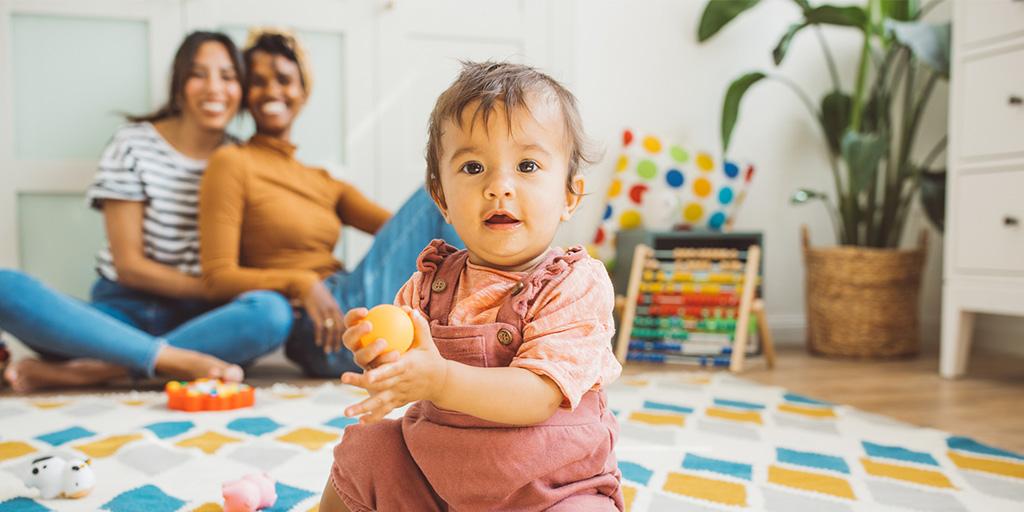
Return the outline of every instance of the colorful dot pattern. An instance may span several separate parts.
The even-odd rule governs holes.
[[[588,247],[591,254],[609,263],[614,260],[615,233],[624,229],[644,228],[659,230],[682,229],[704,229],[718,231],[726,229],[745,196],[745,190],[754,173],[754,165],[721,159],[709,151],[674,143],[671,139],[626,129],[621,133],[622,150],[615,160],[613,178],[607,190],[607,201],[600,226]]]

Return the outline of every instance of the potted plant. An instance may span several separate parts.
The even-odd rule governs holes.
[[[941,218],[943,172],[931,168],[945,148],[945,136],[920,160],[913,158],[922,117],[937,82],[949,79],[950,24],[932,25],[920,20],[937,2],[922,7],[914,0],[867,0],[866,6],[811,5],[808,0],[793,0],[803,15],[790,26],[771,52],[776,66],[781,65],[793,40],[804,32],[813,32],[822,48],[824,65],[831,78],[832,88],[816,103],[795,83],[780,74],[763,71],[747,72],[731,83],[724,98],[721,125],[723,152],[727,151],[743,97],[751,87],[765,80],[778,80],[796,94],[820,127],[834,185],[832,193],[802,188],[792,194],[792,203],[820,202],[829,213],[839,247],[811,248],[804,227],[804,252],[807,269],[808,349],[814,353],[845,356],[893,356],[915,354],[918,348],[918,300],[924,259],[924,236],[916,250],[898,249],[913,199],[920,196],[931,219]],[[854,84],[841,83],[834,57],[821,29],[825,24],[859,31],[863,37]],[[707,41],[738,16],[757,5],[758,0],[709,0],[698,26],[698,41]]]

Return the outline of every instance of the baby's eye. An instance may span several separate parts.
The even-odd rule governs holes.
[[[484,169],[482,165],[478,162],[468,162],[461,167],[460,171],[470,175],[475,175],[481,173]]]
[[[523,173],[532,173],[538,170],[539,167],[537,163],[531,160],[525,160],[527,161],[520,162],[518,166],[518,170]]]

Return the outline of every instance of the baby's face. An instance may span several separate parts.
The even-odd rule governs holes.
[[[528,269],[542,258],[549,246],[560,223],[569,219],[579,203],[580,197],[569,192],[566,185],[570,148],[564,120],[558,103],[539,97],[529,102],[530,111],[520,108],[513,111],[510,131],[503,105],[499,105],[489,117],[485,127],[480,116],[471,124],[476,104],[468,105],[463,114],[462,129],[454,122],[445,122],[441,139],[442,150],[439,164],[441,184],[447,206],[444,214],[467,246],[471,262],[512,271]],[[583,192],[583,177],[577,177],[575,191]]]

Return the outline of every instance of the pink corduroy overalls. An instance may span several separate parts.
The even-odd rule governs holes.
[[[613,451],[618,435],[618,425],[607,405],[603,390],[586,392],[575,410],[560,409],[542,424],[520,427],[490,422],[468,415],[439,408],[427,400],[413,404],[401,420],[387,420],[368,426],[354,425],[347,428],[341,443],[335,447],[332,479],[340,497],[351,510],[409,511],[542,510],[586,511],[623,510],[620,476]],[[543,289],[556,285],[567,275],[571,265],[585,255],[577,246],[561,256],[554,250],[517,286],[497,314],[496,322],[484,325],[452,326],[447,324],[460,278],[468,255],[436,239],[420,255],[417,268],[423,273],[420,306],[430,322],[433,339],[443,357],[477,367],[509,367],[522,341],[523,315]]]

